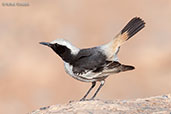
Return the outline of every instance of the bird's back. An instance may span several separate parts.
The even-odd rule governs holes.
[[[73,72],[77,73],[81,73],[88,70],[94,71],[98,69],[104,65],[106,60],[106,56],[97,48],[87,48],[89,49],[84,49],[80,50],[80,51],[76,57],[74,62],[73,65]]]

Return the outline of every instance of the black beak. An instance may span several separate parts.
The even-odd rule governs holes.
[[[39,42],[40,44],[50,47],[51,45],[51,43],[47,42]]]

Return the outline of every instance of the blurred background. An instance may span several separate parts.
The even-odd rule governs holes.
[[[166,94],[171,92],[171,0],[160,0],[156,1],[152,0],[142,0],[144,1],[131,0],[127,1],[123,0],[71,0],[55,0],[51,1],[45,0],[12,0],[1,0],[0,11],[0,114],[21,114],[29,112],[38,108],[55,104],[62,104],[67,103],[71,100],[79,100],[87,91],[91,85],[90,83],[85,83],[77,81],[65,73],[62,60],[50,49],[39,44],[40,41],[51,41],[57,38],[63,38],[70,41],[79,48],[86,48],[104,44],[110,41],[127,23],[130,19],[136,16],[143,18],[146,23],[146,27],[122,46],[118,55],[121,63],[133,65],[137,68],[134,71],[126,72],[110,76],[96,98],[105,100],[141,98],[146,97]],[[3,6],[3,3],[28,3],[28,6]]]

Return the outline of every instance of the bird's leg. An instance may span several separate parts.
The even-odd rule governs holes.
[[[80,101],[84,101],[85,100],[87,96],[94,87],[95,87],[96,83],[97,82],[92,82],[92,86],[90,88],[84,96]]]
[[[93,100],[97,94],[104,84],[105,82],[106,81],[102,80],[100,86],[99,87],[93,96],[90,100]]]

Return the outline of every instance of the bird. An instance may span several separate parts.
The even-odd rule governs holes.
[[[64,62],[64,67],[67,74],[68,74],[75,79],[83,82],[87,82],[92,83],[91,87],[89,89],[86,93],[80,100],[81,101],[89,100],[93,100],[96,96],[99,91],[105,83],[105,79],[110,75],[115,74],[120,72],[129,71],[135,69],[135,67],[131,65],[125,65],[120,63],[118,58],[117,55],[119,51],[121,45],[123,44],[138,32],[145,27],[145,22],[139,17],[135,17],[130,20],[122,30],[109,42],[99,46],[89,48],[85,48],[81,49],[76,47],[72,43],[67,40],[63,39],[60,38],[50,42],[40,42],[40,44],[50,47],[57,55],[59,55]],[[88,95],[95,86],[97,82],[101,82],[99,86],[92,97],[90,99],[86,99]]]

